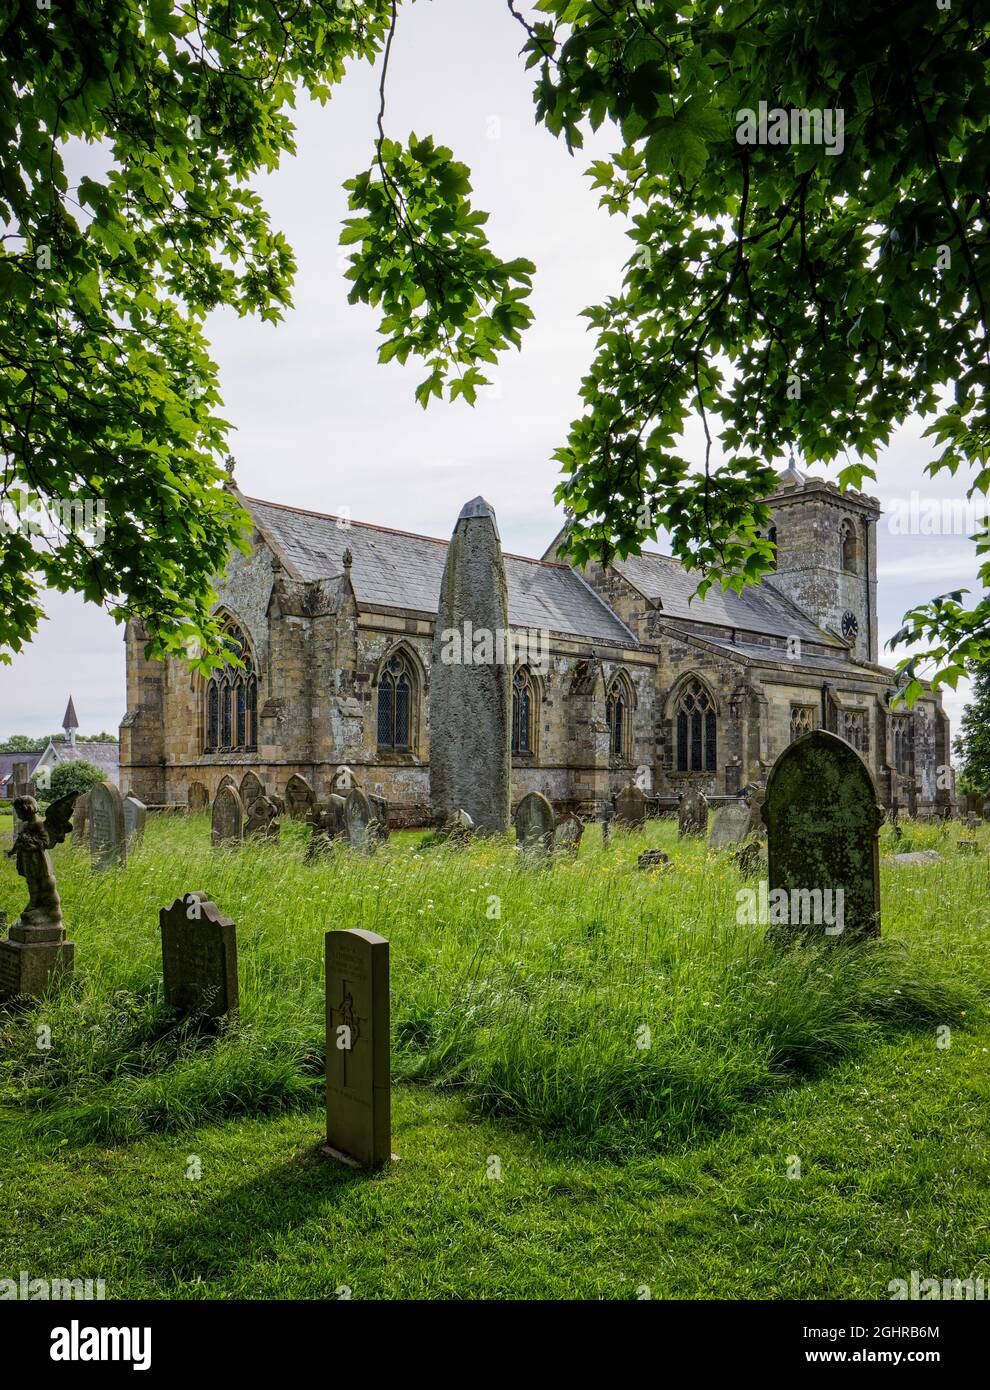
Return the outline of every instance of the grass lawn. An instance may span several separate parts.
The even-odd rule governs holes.
[[[578,860],[534,869],[502,843],[419,852],[420,834],[402,834],[368,861],[344,852],[318,865],[303,865],[304,832],[285,826],[282,845],[212,853],[207,816],[150,819],[145,843],[121,872],[91,875],[87,856],[65,844],[54,855],[78,967],[71,991],[28,1011],[0,1010],[0,1276],[103,1277],[109,1297],[240,1297],[629,1298],[882,1298],[894,1277],[990,1278],[987,1146],[990,1069],[988,857],[958,854],[959,827],[906,827],[910,848],[939,847],[944,864],[883,868],[884,939],[875,947],[774,950],[760,927],[736,926],[737,867],[664,822],[615,838],[609,853],[592,826]],[[402,1161],[380,1175],[357,1174],[317,1160],[322,1133],[323,931],[368,926],[392,941],[393,1147]],[[157,908],[201,887],[237,922],[242,1016],[212,1041],[174,1020],[161,1001]],[[675,868],[663,876],[636,872],[635,856],[651,844],[668,849]],[[19,911],[23,887],[6,859],[0,869],[0,906]]]

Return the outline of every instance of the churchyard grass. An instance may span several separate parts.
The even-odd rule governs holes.
[[[211,851],[208,816],[150,819],[143,844],[124,869],[92,875],[86,853],[65,844],[54,855],[77,964],[73,987],[59,1000],[0,1014],[0,1144],[6,1156],[0,1200],[0,1274],[39,1267],[107,1278],[109,1296],[325,1296],[346,1285],[358,1296],[629,1297],[645,1283],[655,1296],[885,1297],[887,1281],[910,1274],[986,1274],[986,1109],[990,1093],[988,856],[958,853],[959,826],[907,825],[899,845],[884,826],[882,851],[939,848],[943,864],[882,868],[884,938],[878,943],[781,953],[765,944],[763,927],[736,926],[737,866],[664,822],[615,836],[608,851],[590,826],[577,859],[530,865],[507,842],[420,851],[421,833],[401,833],[369,859],[343,851],[316,865],[302,864],[306,830],[284,823],[281,843]],[[371,1178],[316,1161],[323,1125],[323,931],[361,925],[392,942],[393,1145],[403,1162]],[[238,925],[240,1020],[215,1038],[175,1022],[162,1003],[158,910],[189,889],[203,889]],[[635,871],[636,855],[651,845],[667,850],[675,867],[663,876]],[[11,913],[23,889],[5,860],[0,901]]]

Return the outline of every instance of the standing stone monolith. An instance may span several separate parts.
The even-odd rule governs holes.
[[[464,506],[457,521],[446,556],[433,644],[429,705],[431,813],[434,825],[442,828],[458,810],[465,810],[480,832],[500,832],[509,828],[511,808],[511,731],[513,652],[508,620],[508,598],[503,557],[494,511],[480,496]]]
[[[884,815],[872,774],[866,762],[848,742],[825,730],[816,730],[797,739],[778,758],[769,775],[762,815],[768,831],[768,905],[775,936],[793,937],[795,931],[824,935],[829,940],[880,935],[879,831]],[[782,916],[785,894],[789,913],[784,921],[774,917],[775,901]]]
[[[211,1018],[219,1018],[237,1011],[239,1003],[235,923],[224,916],[203,891],[193,891],[174,901],[171,907],[160,909],[160,924],[165,998],[169,1006],[186,1015],[196,1014]]]
[[[123,798],[122,806],[124,822],[126,849],[128,853],[137,848],[144,832],[147,815],[147,809],[144,803],[131,794]]]
[[[553,849],[555,822],[554,812],[550,803],[540,792],[530,792],[520,801],[515,814],[515,825],[518,847],[526,851],[549,852]]]
[[[705,836],[707,829],[709,803],[704,793],[696,789],[691,789],[681,797],[678,809],[678,828],[679,836]]]
[[[389,941],[370,931],[351,929],[326,932],[325,940],[326,1022],[326,1070],[327,1154],[352,1166],[375,1168],[388,1163],[391,1158],[389,970]]]
[[[122,796],[116,786],[106,781],[101,781],[91,788],[89,794],[89,810],[91,869],[101,870],[116,866],[124,867],[126,859],[126,839]]]
[[[225,845],[238,845],[243,842],[244,822],[244,807],[238,792],[232,784],[221,786],[213,803],[211,823],[211,840],[214,847]]]

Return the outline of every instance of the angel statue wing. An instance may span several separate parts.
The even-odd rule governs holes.
[[[45,826],[51,848],[62,843],[72,828],[71,818],[79,792],[73,792],[49,803],[45,815]]]

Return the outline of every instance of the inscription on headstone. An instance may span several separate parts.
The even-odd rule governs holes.
[[[520,801],[515,814],[515,824],[518,848],[529,851],[548,852],[553,848],[553,837],[555,825],[554,813],[550,802],[540,792],[530,792]]]
[[[770,896],[782,888],[791,903],[789,926],[827,933],[827,940],[880,935],[879,830],[884,814],[871,771],[859,753],[844,740],[822,729],[797,738],[778,758],[769,775],[762,815],[768,830],[768,875]],[[810,923],[794,921],[796,900],[804,914],[805,894],[811,894],[811,915],[820,898],[823,919],[828,917],[825,893],[829,893],[835,922]]]
[[[126,842],[123,803],[121,796],[116,786],[106,781],[94,784],[89,793],[89,811],[91,867],[98,870],[124,865],[126,858]]]
[[[389,992],[389,945],[385,938],[365,930],[334,930],[325,934],[327,1154],[355,1166],[374,1168],[388,1163],[391,1156]]]
[[[165,997],[169,1005],[182,1013],[217,1018],[237,1011],[239,1004],[235,923],[223,915],[205,893],[197,891],[175,900],[171,907],[160,910],[160,923]]]
[[[240,785],[239,791],[245,810],[249,812],[254,801],[259,797],[265,794],[264,786],[256,773],[250,770],[244,775]]]
[[[293,774],[288,780],[285,791],[285,803],[288,814],[292,819],[305,820],[312,812],[316,805],[316,797],[313,788],[305,778],[298,774]]]
[[[211,839],[214,847],[225,845],[237,845],[243,842],[244,818],[244,807],[238,792],[232,785],[221,786],[213,803],[212,812]]]
[[[708,840],[708,848],[719,849],[738,844],[745,838],[750,828],[751,814],[750,807],[742,801],[735,804],[716,808]]]

